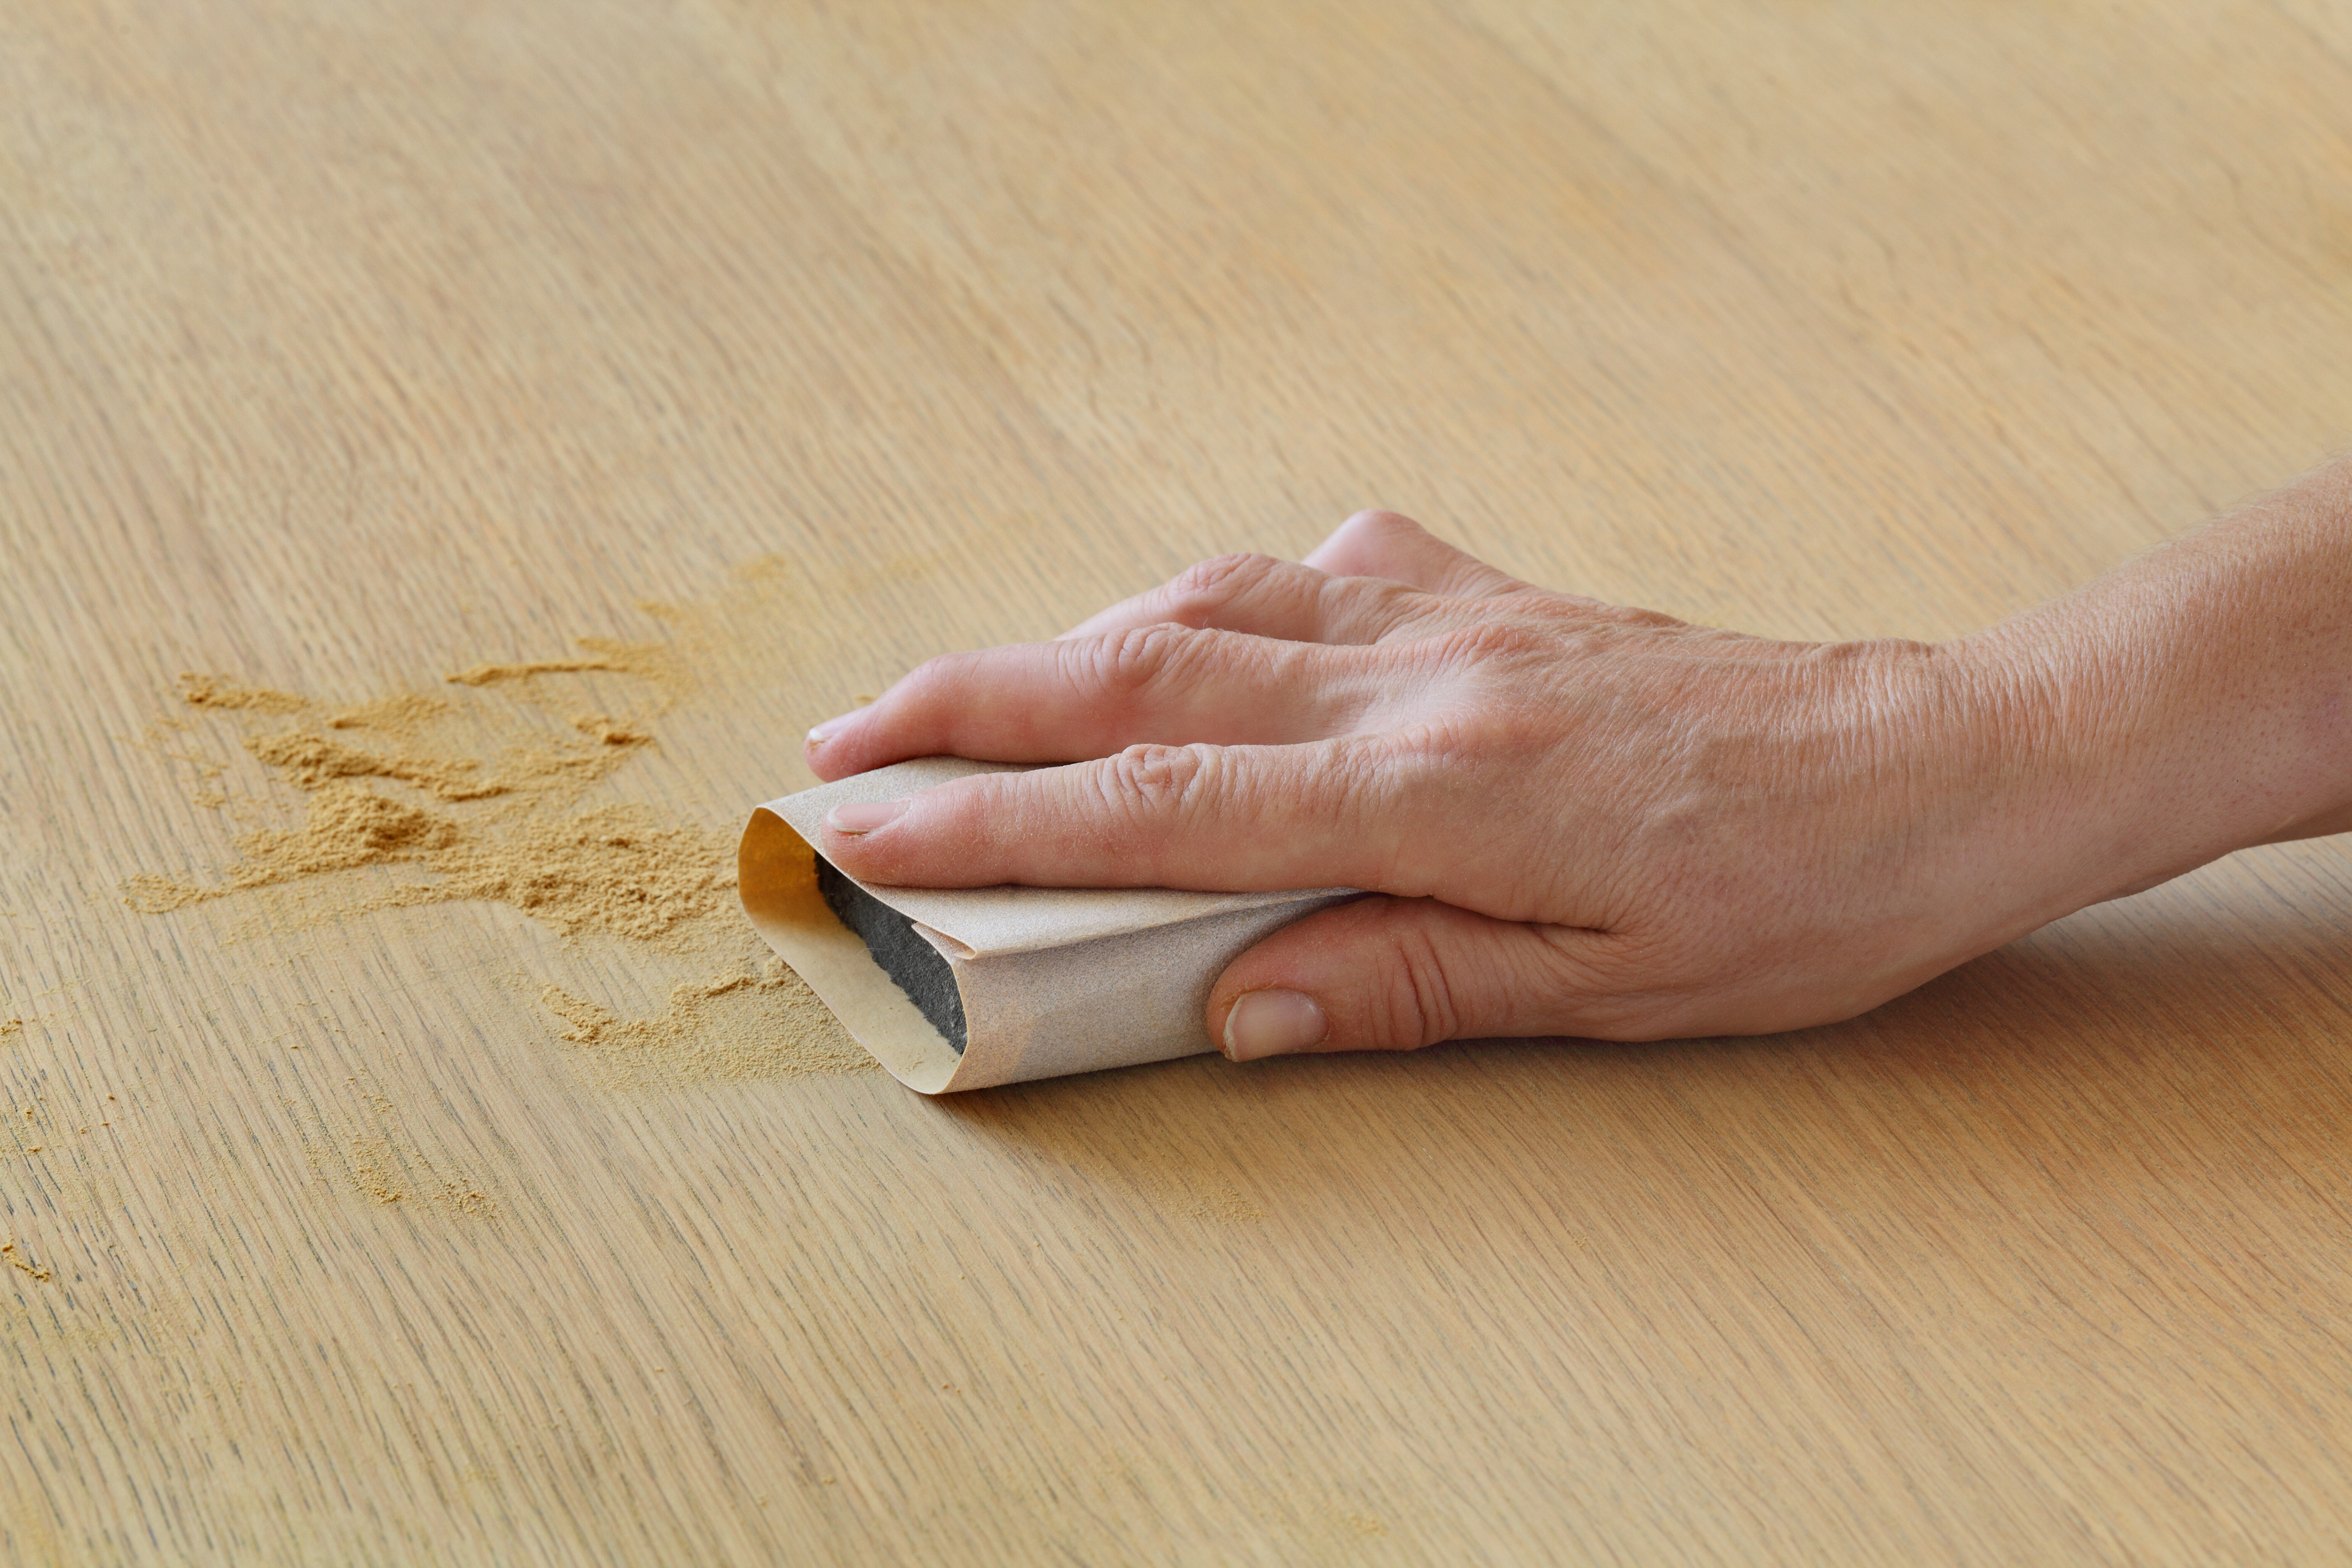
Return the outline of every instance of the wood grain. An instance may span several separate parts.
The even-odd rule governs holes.
[[[1356,506],[1389,504],[1535,579],[1764,633],[1953,635],[2029,604],[2316,461],[2352,427],[2352,23],[2319,0],[2042,5],[974,2],[37,1],[0,15],[0,1242],[1,1559],[12,1563],[2315,1562],[2352,1553],[2351,863],[2336,842],[2265,849],[2061,923],[1853,1024],[1769,1039],[1630,1047],[1536,1042],[1238,1068],[1207,1059],[928,1102],[868,1072],[634,1085],[594,1074],[538,997],[546,984],[640,1017],[693,963],[550,930],[500,904],[361,910],[294,886],[142,916],[119,892],[139,872],[218,876],[240,831],[297,821],[302,803],[173,693],[184,669],[353,702],[596,637],[671,644],[688,668],[646,755],[598,795],[717,835],[804,774],[797,735],[934,650],[1045,635],[1219,549],[1302,550]],[[627,677],[587,673],[547,700],[635,701]]]

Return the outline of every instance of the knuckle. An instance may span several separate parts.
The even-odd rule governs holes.
[[[1391,1049],[1414,1049],[1454,1037],[1460,1030],[1462,1016],[1445,962],[1413,905],[1391,904],[1385,912],[1391,957],[1383,984],[1373,998],[1375,1043]]]
[[[1125,815],[1158,818],[1179,816],[1195,807],[1208,787],[1215,749],[1207,745],[1133,744],[1108,760],[1097,775],[1107,805]]]
[[[936,656],[922,662],[895,684],[888,695],[898,701],[908,703],[920,710],[943,700],[952,699],[956,692],[966,684],[974,656],[968,652]]]
[[[1356,537],[1387,540],[1416,535],[1423,531],[1414,520],[1404,514],[1382,509],[1367,509],[1350,515],[1342,525],[1346,531]]]
[[[1537,629],[1514,619],[1482,618],[1454,627],[1432,638],[1431,651],[1438,664],[1450,668],[1475,668],[1500,661],[1515,661],[1548,651],[1549,640]]]
[[[1166,673],[1195,635],[1191,628],[1176,625],[1157,624],[1109,632],[1074,646],[1071,656],[1081,662],[1081,682],[1099,695],[1115,699],[1130,698],[1145,690]]]
[[[1234,552],[1213,557],[1187,568],[1167,585],[1164,606],[1171,619],[1192,626],[1202,623],[1248,588],[1260,582],[1281,564],[1271,556],[1254,552]]]

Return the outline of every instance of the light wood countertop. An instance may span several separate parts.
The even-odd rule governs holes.
[[[576,804],[724,847],[751,803],[807,784],[798,737],[933,651],[1043,636],[1223,549],[1302,552],[1349,510],[1390,505],[1528,578],[1759,633],[1950,637],[2025,606],[2315,463],[2352,434],[2352,13],[2315,0],[2138,5],[945,3],[31,0],[0,14],[0,1562],[13,1563],[2308,1563],[2352,1557],[2352,863],[2337,841],[2261,850],[2062,922],[1853,1023],[1779,1037],[1634,1047],[1543,1041],[1236,1068],[1213,1058],[931,1102],[835,1055],[748,1050],[781,992],[709,992],[738,963],[730,925],[698,949],[554,928],[509,901],[400,904],[416,866],[365,867],[142,914],[122,894],[142,874],[216,886],[306,802],[241,742],[394,692],[436,693],[488,725],[616,715],[650,736]],[[591,1048],[551,994],[623,1022],[676,1016],[675,984],[722,1035]],[[188,707],[184,670],[300,695],[299,713]],[[628,665],[466,689],[444,678],[485,660]]]

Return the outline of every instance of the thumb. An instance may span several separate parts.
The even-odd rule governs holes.
[[[1223,1054],[1237,1061],[1284,1054],[1375,1049],[1407,1050],[1449,1039],[1580,1032],[1579,1025],[1604,1025],[1593,959],[1605,932],[1498,920],[1427,898],[1371,897],[1316,913],[1276,931],[1231,963],[1212,989],[1206,1014],[1211,1034]]]

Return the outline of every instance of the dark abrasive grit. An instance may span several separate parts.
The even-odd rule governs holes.
[[[959,990],[949,961],[913,928],[913,921],[878,900],[818,855],[815,863],[818,888],[825,902],[845,926],[866,943],[876,961],[961,1056],[966,1047],[967,1027]]]

